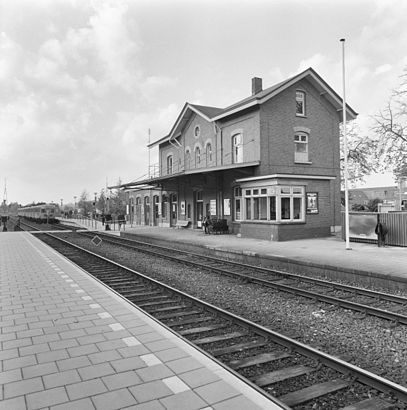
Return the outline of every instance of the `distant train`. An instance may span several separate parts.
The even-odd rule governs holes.
[[[22,217],[30,221],[41,223],[48,223],[52,224],[60,222],[57,218],[60,212],[58,206],[54,204],[40,204],[42,205],[37,205],[22,207],[18,209],[18,216]]]

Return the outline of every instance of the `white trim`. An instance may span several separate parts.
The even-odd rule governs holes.
[[[262,104],[280,93],[293,85],[307,76],[311,76],[314,81],[322,88],[323,88],[328,95],[340,106],[342,105],[341,99],[332,92],[308,69],[302,73],[301,73],[285,83],[283,85],[261,99],[256,99],[248,103],[226,112],[215,117],[213,117],[211,121],[215,121],[240,111],[258,104]],[[346,111],[351,120],[357,117],[353,115],[352,110],[347,107]],[[337,111],[341,111],[342,109],[338,107]]]
[[[187,107],[189,108],[197,114],[201,116],[203,118],[209,122],[212,122],[212,120],[204,114],[194,107],[192,106],[188,103]]]
[[[223,118],[231,115],[232,114],[239,112],[247,108],[260,104],[260,101],[256,99],[257,100],[250,101],[252,102],[240,106],[236,108],[219,115],[213,118],[212,119],[213,122]]]
[[[253,181],[271,179],[279,178],[296,179],[304,179],[325,180],[333,180],[337,178],[334,176],[328,176],[308,175],[286,174],[271,174],[273,175],[268,175],[256,177],[252,177],[246,178],[236,179],[236,183]]]

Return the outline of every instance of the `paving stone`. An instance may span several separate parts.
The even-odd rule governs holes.
[[[9,349],[1,351],[0,352],[0,360],[12,359],[15,358],[19,357],[19,353],[17,348],[11,348],[13,349]]]
[[[207,403],[212,404],[240,395],[240,393],[235,389],[223,380],[219,380],[219,381],[202,386],[195,389],[194,391],[202,397]]]
[[[106,340],[102,334],[96,334],[94,335],[89,335],[81,337],[80,336],[77,340],[80,345],[93,344],[100,342],[106,341]]]
[[[138,356],[149,353],[149,351],[145,346],[141,345],[136,345],[138,346],[130,346],[118,349],[117,349],[121,356],[124,357],[129,357]]]
[[[200,398],[197,394],[196,395],[192,390],[173,395],[160,399],[160,401],[166,409],[171,410],[197,410],[207,406],[207,403]]]
[[[100,363],[102,364],[88,366],[78,369],[78,371],[82,379],[83,380],[87,380],[104,376],[109,375],[115,373],[115,371],[109,363]]]
[[[13,370],[6,371],[4,372],[0,372],[0,385],[21,380],[22,378],[22,374],[21,369],[15,369]]]
[[[37,359],[39,363],[44,363],[49,362],[66,359],[69,358],[68,352],[64,349],[59,349],[61,350],[56,350],[37,354]]]
[[[50,350],[49,346],[47,343],[44,343],[40,344],[35,344],[30,346],[24,347],[20,347],[19,350],[20,356],[24,356],[26,355],[39,353],[46,352]]]
[[[70,400],[75,400],[81,398],[90,397],[97,394],[106,392],[107,390],[103,383],[99,378],[91,380],[73,384],[66,386],[66,389],[68,393]]]
[[[28,355],[30,356],[25,356],[23,357],[5,360],[3,362],[3,370],[5,371],[23,367],[32,365],[37,364],[37,363],[36,359],[34,355]]]
[[[43,321],[40,321],[36,322],[30,321],[28,325],[29,327],[29,329],[34,329],[51,327],[55,324],[51,321],[53,320],[47,320]]]
[[[156,400],[148,402],[144,403],[143,403],[133,406],[126,408],[126,410],[165,410],[164,406],[157,400]]]
[[[109,390],[115,390],[120,388],[134,386],[142,383],[142,381],[135,371],[127,371],[108,376],[102,377],[103,383],[107,386]]]
[[[5,400],[0,401],[0,410],[27,410],[24,397],[16,397],[16,398]]]
[[[154,352],[171,349],[171,348],[175,348],[177,346],[174,343],[168,340],[159,340],[152,342],[144,343],[147,348],[151,351]]]
[[[166,361],[166,365],[176,373],[181,373],[193,370],[200,368],[204,367],[203,366],[199,361],[192,357],[186,357],[184,358],[183,358],[167,362]]]
[[[215,410],[231,410],[229,409],[238,410],[262,410],[263,408],[258,406],[250,400],[244,396],[240,395],[233,398],[212,405],[212,409]]]
[[[100,351],[105,351],[112,350],[124,347],[126,346],[125,342],[121,340],[108,340],[110,341],[99,342],[101,343],[96,343],[97,346]]]
[[[177,347],[176,348],[168,349],[156,352],[155,353],[155,354],[161,361],[166,362],[171,361],[182,358],[189,356],[188,355],[185,350]]]
[[[68,397],[64,388],[59,386],[58,388],[50,389],[40,392],[29,394],[26,397],[28,410],[40,409],[46,407],[66,402],[68,401]]]
[[[4,396],[6,399],[27,394],[34,392],[40,391],[44,389],[42,381],[40,377],[30,379],[26,380],[23,380],[5,384],[4,386]]]
[[[18,338],[31,337],[43,335],[44,333],[43,329],[30,329],[32,330],[28,330],[17,332],[17,336]]]
[[[50,363],[46,363],[32,366],[26,367],[22,369],[24,379],[27,379],[38,376],[43,376],[58,372],[58,369],[55,363],[56,362],[48,362]]]
[[[137,403],[136,399],[126,389],[122,389],[111,392],[106,393],[93,397],[93,401],[96,406],[96,410],[111,410],[122,409],[129,406]]]
[[[62,360],[57,361],[57,364],[60,370],[67,370],[77,368],[79,368],[91,365],[91,363],[88,358],[84,356]]]
[[[56,332],[55,334],[48,334],[40,336],[33,337],[32,340],[34,344],[36,344],[52,342],[60,340],[59,336]]]
[[[172,390],[164,383],[160,380],[150,382],[141,384],[137,386],[131,387],[129,389],[136,399],[140,403],[153,400],[162,398],[174,394]]]
[[[174,394],[180,393],[184,391],[190,390],[190,387],[183,382],[178,376],[171,376],[173,377],[166,378],[162,380],[170,389]]]
[[[80,375],[76,369],[72,369],[54,374],[43,376],[43,381],[46,389],[77,383],[81,381]]]
[[[74,401],[70,401],[70,402],[51,407],[50,410],[95,410],[95,408],[92,402],[89,398],[84,398],[86,399],[82,399]]]
[[[164,365],[155,365],[157,366],[147,367],[136,370],[137,374],[141,377],[142,380],[147,382],[148,381],[158,380],[167,377],[173,376],[174,374],[169,368]]]
[[[89,345],[79,346],[67,349],[70,356],[73,357],[84,355],[86,355],[94,353],[99,352],[99,350],[95,344],[87,344]]]
[[[187,384],[192,388],[194,388],[208,384],[219,380],[219,377],[214,373],[210,371],[206,368],[201,368],[195,370],[180,374],[179,373],[179,377]]]
[[[121,355],[115,350],[110,350],[112,351],[108,351],[97,353],[92,354],[88,356],[90,361],[94,364],[121,359]]]
[[[59,333],[60,338],[64,340],[65,339],[72,339],[87,335],[84,329],[77,329],[75,330],[71,330],[64,332]]]
[[[128,358],[117,360],[112,361],[111,364],[117,372],[122,372],[128,370],[139,369],[146,366],[145,362],[144,361],[137,357],[131,357],[129,358]]]
[[[74,347],[79,345],[77,340],[75,339],[69,339],[65,340],[61,340],[49,343],[51,350],[65,349],[67,348]]]

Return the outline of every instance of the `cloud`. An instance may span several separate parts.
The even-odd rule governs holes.
[[[131,37],[128,29],[126,15],[128,8],[126,4],[120,2],[118,3],[96,3],[95,8],[96,14],[89,19],[89,24],[92,30],[92,38],[99,59],[104,69],[104,74],[107,80],[116,85],[130,92],[137,86],[141,73],[138,60],[137,55],[141,48],[141,42]]]
[[[317,71],[319,71],[319,68],[327,65],[331,63],[328,57],[323,55],[319,53],[318,53],[316,54],[315,54],[309,58],[303,60],[299,63],[297,71],[292,74],[296,74],[305,70],[311,67]]]
[[[388,64],[384,64],[377,67],[374,72],[374,75],[379,75],[387,72],[391,70],[392,69],[392,65]]]

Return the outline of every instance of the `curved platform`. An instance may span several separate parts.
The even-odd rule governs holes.
[[[280,405],[271,401],[137,308],[123,299],[33,236],[22,231],[0,235],[0,305],[1,309],[0,356],[0,410],[40,409],[63,410],[100,410],[104,409],[161,410],[165,409],[182,410],[204,409],[223,410],[282,409]]]

